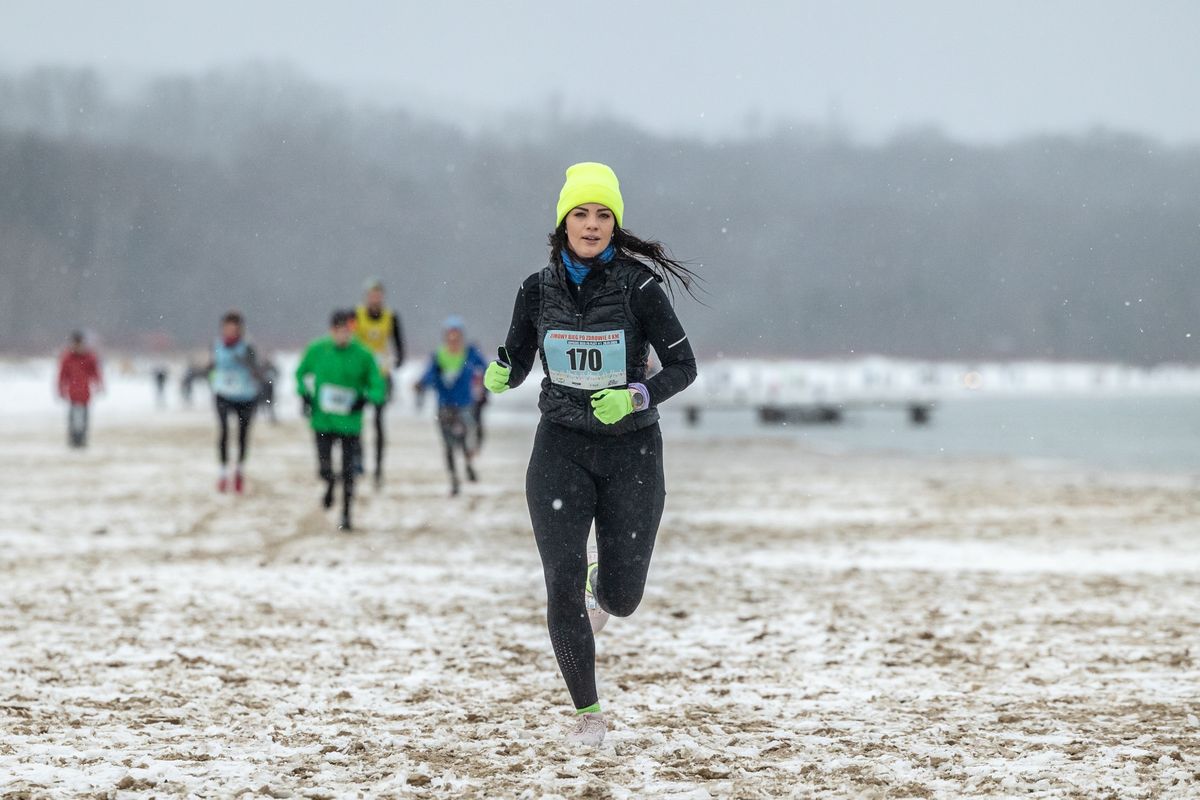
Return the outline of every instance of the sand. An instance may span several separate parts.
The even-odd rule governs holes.
[[[91,797],[955,798],[959,797],[1186,798],[1200,796],[1200,673],[1200,478],[1187,475],[1136,475],[990,461],[820,455],[781,439],[712,442],[692,433],[667,435],[668,502],[645,600],[633,618],[614,620],[598,638],[600,691],[610,720],[610,737],[599,751],[572,750],[560,741],[571,711],[544,629],[544,591],[522,491],[532,430],[527,423],[493,431],[480,466],[484,480],[450,501],[436,434],[428,420],[394,413],[389,482],[357,503],[358,533],[343,534],[320,508],[310,437],[299,421],[256,426],[246,497],[216,495],[212,421],[198,410],[100,424],[88,452],[69,452],[55,418],[6,430],[0,484],[0,798]]]

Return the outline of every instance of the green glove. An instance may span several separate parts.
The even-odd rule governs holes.
[[[632,413],[633,408],[632,393],[627,389],[604,389],[591,395],[591,402],[594,416],[603,423],[610,425],[615,423]]]
[[[508,384],[511,372],[511,367],[502,364],[497,361],[493,361],[488,366],[485,372],[483,381],[485,388],[495,394],[502,393],[510,388]]]

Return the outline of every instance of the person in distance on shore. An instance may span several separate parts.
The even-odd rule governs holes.
[[[244,493],[244,468],[248,447],[248,438],[262,384],[262,377],[255,349],[246,336],[244,318],[240,312],[232,310],[223,315],[220,325],[220,334],[213,344],[210,360],[205,371],[208,375],[213,392],[218,420],[218,448],[219,468],[218,491],[223,493],[232,488],[236,494]],[[232,413],[236,417],[238,434],[238,453],[232,484],[229,479],[228,460],[229,417]]]
[[[337,309],[331,317],[329,334],[313,341],[306,349],[296,369],[297,390],[315,435],[319,476],[326,483],[322,503],[327,510],[333,505],[337,473],[333,472],[332,455],[334,444],[340,444],[343,503],[340,530],[352,530],[351,512],[356,466],[359,456],[363,411],[367,403],[382,404],[386,395],[386,384],[371,352],[354,339],[351,327],[355,312]]]
[[[547,620],[552,646],[576,711],[576,722],[567,735],[567,741],[599,746],[607,731],[596,688],[594,635],[611,615],[628,617],[640,604],[665,500],[662,441],[657,407],[696,379],[696,362],[688,339],[661,284],[670,278],[691,292],[695,275],[657,242],[640,239],[623,227],[624,204],[617,177],[607,165],[587,161],[568,168],[559,197],[548,266],[528,277],[519,288],[505,345],[485,373],[485,387],[496,394],[523,383],[539,351],[544,375],[539,403],[541,415],[526,476],[526,497],[547,588]],[[661,372],[647,375],[647,356],[652,346],[662,362]],[[589,552],[586,541],[594,521],[598,551]]]
[[[259,405],[263,407],[271,424],[274,425],[278,424],[278,417],[276,409],[276,383],[279,378],[279,370],[272,358],[269,355],[261,361],[262,387],[258,400]]]
[[[482,391],[482,377],[487,364],[475,346],[466,342],[464,323],[460,317],[451,316],[443,323],[443,342],[432,355],[427,369],[414,387],[420,399],[427,388],[436,390],[438,401],[438,422],[444,445],[446,461],[451,483],[451,497],[460,494],[460,483],[456,463],[455,450],[463,453],[465,474],[468,481],[474,482],[478,479],[473,464],[478,438],[475,428],[477,423],[476,406],[478,396]]]
[[[372,403],[374,411],[375,445],[375,462],[374,481],[377,489],[382,485],[385,444],[385,429],[384,412],[386,404],[390,401],[393,387],[392,370],[400,368],[404,362],[405,350],[400,318],[395,311],[386,307],[384,301],[384,287],[380,278],[373,277],[366,279],[364,303],[356,307],[354,314],[354,337],[372,353],[385,380],[386,393],[382,401]],[[363,474],[364,468],[360,446],[359,460],[354,467],[359,474]]]
[[[70,343],[60,356],[57,384],[59,396],[69,403],[68,424],[68,443],[71,448],[86,448],[89,420],[89,406],[93,389],[103,391],[103,383],[98,356],[86,346],[83,333],[75,330],[70,337]]]

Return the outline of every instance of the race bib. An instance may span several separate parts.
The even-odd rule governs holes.
[[[542,348],[547,364],[550,380],[557,385],[588,390],[597,390],[626,384],[626,349],[624,330],[591,332],[548,330],[543,340]]]
[[[323,384],[319,391],[319,406],[323,412],[336,415],[349,415],[357,398],[358,394],[355,390],[333,384]]]

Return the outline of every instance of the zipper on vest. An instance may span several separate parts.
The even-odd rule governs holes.
[[[623,289],[615,288],[606,289],[594,294],[585,301],[582,305],[576,300],[576,307],[581,309],[580,313],[576,315],[582,317],[586,312],[589,306],[599,299],[615,294],[620,294]]]

